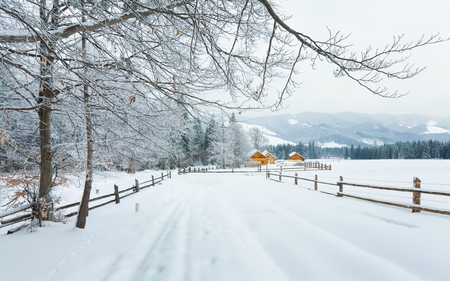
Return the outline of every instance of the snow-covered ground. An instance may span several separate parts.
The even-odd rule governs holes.
[[[50,223],[32,233],[25,230],[11,235],[0,234],[0,280],[187,280],[259,280],[448,280],[450,273],[450,216],[427,213],[411,213],[411,210],[333,196],[312,190],[312,183],[301,181],[295,186],[292,179],[285,179],[283,183],[265,179],[265,173],[221,174],[195,174],[177,175],[173,172],[173,177],[156,186],[143,190],[138,194],[125,198],[117,205],[113,204],[91,211],[85,230],[75,229],[73,219],[66,224]],[[383,185],[411,187],[413,177],[421,178],[423,188],[450,191],[450,160],[335,161],[326,162],[332,165],[333,171],[300,171],[298,175],[310,178],[317,174],[322,181],[336,182],[341,174],[345,179]],[[96,176],[95,186],[101,194],[110,192],[112,182],[130,186],[135,179],[146,180],[151,172],[147,171],[132,175],[111,173]],[[79,188],[69,187],[61,194],[67,198],[80,195]],[[318,186],[322,189],[337,191],[335,187]],[[134,210],[137,202],[140,206],[139,211]]]

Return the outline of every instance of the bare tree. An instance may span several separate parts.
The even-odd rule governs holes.
[[[257,127],[253,127],[251,128],[250,128],[248,133],[251,141],[251,143],[254,149],[258,149],[258,150],[265,146],[269,145],[269,141],[265,134],[263,132],[261,128]]]
[[[296,73],[299,63],[304,60],[324,60],[336,66],[335,75],[348,77],[370,92],[385,97],[395,97],[403,95],[380,86],[384,79],[407,79],[421,72],[422,68],[415,68],[407,62],[407,53],[416,48],[443,41],[437,35],[404,44],[401,36],[381,50],[369,48],[359,53],[350,49],[345,36],[336,33],[321,41],[293,29],[285,22],[286,17],[268,0],[209,1],[205,0],[180,0],[168,1],[146,0],[111,1],[65,0],[5,0],[0,3],[0,50],[1,84],[8,98],[1,105],[3,110],[26,111],[38,111],[40,139],[40,177],[39,198],[51,202],[54,150],[51,142],[52,112],[56,109],[68,114],[84,102],[87,145],[91,143],[90,136],[93,122],[89,120],[94,114],[92,110],[109,110],[111,114],[128,126],[131,131],[142,134],[130,119],[139,118],[152,129],[156,126],[140,117],[153,109],[155,102],[167,108],[182,107],[192,114],[213,107],[224,109],[272,108],[279,106],[286,95],[290,95],[296,86]],[[279,91],[276,101],[267,103],[269,84],[280,77],[285,79],[284,87]],[[211,94],[219,91],[229,93],[228,98],[214,98]],[[88,157],[86,180],[91,180],[91,161]],[[131,107],[138,100],[141,106]],[[74,100],[78,105],[67,104]],[[90,193],[88,183],[86,193]]]

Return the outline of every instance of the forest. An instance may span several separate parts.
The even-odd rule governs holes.
[[[137,124],[134,128],[139,132],[134,132],[125,124],[116,119],[113,123],[108,121],[107,126],[96,126],[95,133],[93,137],[93,150],[96,152],[93,157],[93,167],[97,170],[134,172],[138,170],[149,169],[173,169],[180,167],[199,165],[216,165],[229,168],[241,166],[251,148],[248,136],[236,121],[234,112],[226,122],[218,121],[213,115],[208,122],[202,122],[198,119],[191,118],[186,112],[177,116],[166,116],[166,118],[157,118],[168,127],[156,132],[152,131],[146,131]],[[39,151],[39,140],[36,131],[37,124],[31,118],[23,120],[24,113],[9,112],[3,115],[6,126],[1,130],[0,163],[0,171],[12,173],[20,171],[22,173],[32,172],[39,168],[39,162],[37,158]],[[54,159],[53,166],[55,173],[62,172],[79,172],[83,170],[86,154],[83,140],[85,136],[76,133],[82,125],[73,117],[61,114],[55,114],[53,122],[59,124],[56,128],[58,133],[53,135]],[[106,115],[102,120],[107,120]]]
[[[391,143],[384,144],[380,146],[363,146],[359,145],[355,147],[354,145],[336,148],[317,146],[314,141],[307,144],[300,143],[296,145],[286,144],[273,146],[269,146],[268,150],[272,152],[278,159],[286,159],[286,155],[293,151],[298,152],[305,157],[310,159],[329,158],[354,159],[450,159],[450,141],[445,142],[433,140],[424,141],[423,139],[418,141],[411,141]]]

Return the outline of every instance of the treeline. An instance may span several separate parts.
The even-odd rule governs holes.
[[[297,145],[291,145],[287,144],[274,146],[269,147],[271,152],[279,159],[287,159],[290,152],[294,151],[298,152],[305,157],[310,159],[327,158],[361,159],[450,159],[450,141],[445,142],[433,140],[426,141],[414,141],[398,142],[390,144],[385,144],[381,146],[370,147],[354,146],[338,148],[322,148],[311,142],[307,145],[300,143]]]

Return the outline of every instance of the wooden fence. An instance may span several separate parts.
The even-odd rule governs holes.
[[[178,169],[178,174],[197,173],[245,173],[258,172],[262,172],[260,166],[259,166],[252,170],[247,169],[245,170],[231,168],[233,169],[221,169],[218,167],[205,167],[201,168],[197,167],[192,167],[182,168]]]
[[[299,162],[294,166],[280,166],[276,167],[262,166],[260,165],[255,167],[256,169],[222,169],[218,167],[190,167],[182,168],[178,169],[178,174],[195,173],[250,173],[257,172],[262,173],[260,172],[287,171],[296,171],[316,169],[317,170],[331,170],[331,165],[315,162],[310,161],[308,162]]]
[[[154,186],[164,180],[164,178],[171,178],[171,171],[167,171],[165,175],[162,171],[160,177],[155,177],[152,175],[151,179],[143,182],[139,182],[136,178],[134,184],[132,187],[121,190],[120,191],[118,186],[114,184],[114,192],[112,193],[89,199],[89,202],[104,201],[96,205],[89,207],[89,211],[106,205],[115,202],[116,204],[120,203],[120,199],[124,198],[137,193],[141,190],[149,187]],[[12,216],[15,214],[32,209],[32,208],[37,204],[33,202],[7,211],[1,214],[0,215],[0,228],[13,225],[19,222],[30,220],[34,218],[33,212],[27,212],[26,214],[19,216]],[[54,212],[79,206],[80,202],[73,203],[58,207],[54,209]],[[74,211],[65,215],[66,218],[71,217],[77,215],[78,211]],[[13,232],[8,231],[8,235]]]
[[[450,192],[424,189],[421,188],[421,180],[415,176],[413,180],[413,188],[408,188],[392,187],[372,185],[356,183],[345,181],[341,175],[340,179],[336,182],[329,182],[319,181],[316,174],[314,179],[311,179],[299,177],[297,172],[294,176],[290,175],[283,175],[281,171],[277,173],[271,172],[266,172],[266,178],[281,182],[283,178],[289,178],[294,179],[294,184],[297,185],[299,180],[303,181],[312,182],[314,190],[319,190],[319,184],[337,187],[336,193],[322,192],[341,197],[348,197],[383,204],[410,209],[414,212],[424,211],[447,215],[450,215],[450,210],[439,208],[421,206],[421,200],[422,194],[445,197],[450,197]],[[344,186],[360,188],[382,190],[386,192],[394,192],[411,193],[412,202],[410,203],[399,202],[383,200],[368,197],[358,196],[344,191]]]
[[[321,163],[317,161],[309,161],[307,162],[299,162],[297,163],[293,166],[282,166],[282,165],[275,167],[266,167],[266,172],[272,172],[277,171],[281,172],[286,171],[296,171],[317,170],[332,170],[332,168],[331,164],[327,164]]]

